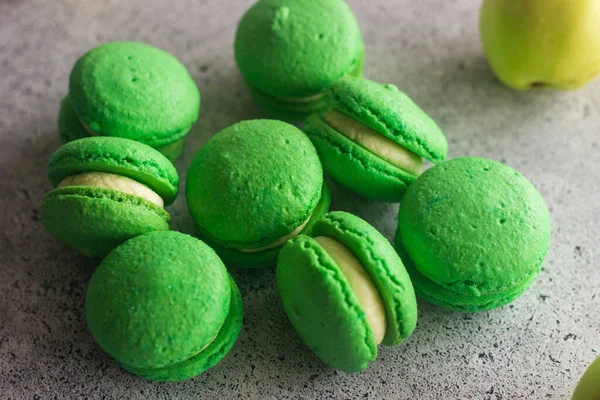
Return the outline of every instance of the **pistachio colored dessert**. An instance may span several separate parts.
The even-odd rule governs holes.
[[[112,42],[97,47],[84,54],[76,63],[70,75],[69,94],[63,99],[59,116],[59,134],[64,142],[91,136],[108,136],[132,139],[148,145],[159,150],[173,162],[183,151],[183,140],[198,117],[200,105],[200,94],[197,87],[184,65],[169,53],[146,44],[137,42]]]
[[[401,200],[409,185],[421,174],[424,165],[423,159],[436,163],[444,160],[447,154],[447,140],[437,124],[407,96],[392,85],[383,85],[366,79],[346,77],[335,81],[329,88],[333,104],[325,112],[312,114],[305,122],[304,130],[317,149],[326,173],[342,185],[363,196],[379,200],[396,202]]]
[[[90,137],[68,143],[55,152],[49,160],[47,169],[49,180],[56,189],[47,194],[43,201],[41,209],[41,220],[46,229],[59,241],[90,257],[102,257],[124,241],[144,233],[169,229],[170,216],[163,207],[175,201],[178,191],[179,179],[176,169],[168,159],[156,150],[141,143],[126,139],[106,137]]]
[[[309,231],[314,221],[328,210],[330,199],[329,191],[324,181],[322,168],[316,150],[307,137],[298,128],[284,122],[272,120],[254,120],[241,122],[225,129],[211,138],[197,153],[188,172],[186,187],[187,203],[200,237],[214,249],[226,263],[246,267],[261,267],[274,265],[279,251],[286,241],[300,233]]]
[[[194,377],[217,364],[232,348],[241,330],[243,315],[242,299],[236,285],[222,262],[210,247],[195,238],[178,232],[169,231],[148,233],[125,242],[110,253],[102,262],[92,277],[86,295],[85,311],[90,331],[101,348],[113,357],[125,369],[146,379],[161,381],[178,381]]]
[[[312,237],[301,235],[288,241],[279,254],[276,275],[278,288],[285,311],[291,323],[307,346],[323,361],[334,368],[355,373],[364,369],[377,358],[377,345],[382,344],[388,346],[396,345],[411,335],[416,326],[417,310],[415,295],[411,281],[400,259],[386,238],[364,220],[344,212],[330,212],[316,221],[311,232]]]
[[[311,113],[327,108],[330,100],[325,88],[335,80],[347,75],[361,76],[364,57],[364,45],[358,24],[347,3],[342,0],[260,0],[251,7],[242,18],[237,29],[234,46],[236,62],[256,102],[273,116],[285,120],[302,120]]]
[[[548,209],[541,195],[525,177],[510,167],[495,161],[481,158],[458,158],[440,164],[428,170],[410,186],[400,206],[395,245],[410,274],[417,294],[429,302],[454,310],[468,312],[490,310],[511,302],[523,294],[539,275],[550,241],[550,217]]]

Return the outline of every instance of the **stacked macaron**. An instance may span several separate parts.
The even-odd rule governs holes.
[[[327,108],[329,103],[326,87],[342,76],[361,76],[364,58],[364,45],[358,24],[348,5],[343,0],[261,0],[254,4],[241,19],[235,36],[235,60],[256,102],[273,116],[287,120],[300,120],[312,113]]]
[[[324,180],[322,167],[315,148],[310,141],[298,128],[284,122],[273,120],[256,120],[242,122],[225,129],[210,139],[199,151],[192,162],[187,176],[186,193],[189,210],[198,230],[199,236],[213,247],[226,263],[247,267],[261,267],[274,265],[279,251],[286,241],[303,232],[309,231],[314,221],[329,210],[330,198],[329,190]]]
[[[378,345],[395,346],[410,336],[417,325],[416,296],[451,310],[470,312],[497,308],[521,296],[536,278],[549,247],[550,215],[541,195],[526,178],[506,165],[480,158],[462,158],[444,162],[448,152],[447,140],[435,121],[398,88],[361,78],[365,47],[355,18],[344,0],[259,0],[242,18],[235,38],[235,59],[256,101],[270,113],[284,119],[306,119],[303,131],[283,121],[260,119],[240,122],[221,131],[200,147],[187,173],[186,199],[199,239],[169,230],[170,217],[163,207],[176,200],[179,178],[171,161],[182,153],[184,137],[198,117],[200,94],[185,67],[169,54],[145,44],[130,42],[109,43],[91,50],[76,62],[59,116],[59,135],[67,143],[51,156],[47,174],[54,188],[42,202],[42,223],[55,238],[89,257],[105,257],[92,277],[86,297],[86,314],[93,339],[126,370],[150,380],[169,381],[188,379],[214,366],[230,351],[241,330],[243,311],[241,296],[225,265],[252,268],[276,266],[276,281],[285,313],[305,344],[328,365],[348,372],[361,371],[377,358]],[[346,212],[328,212],[332,197],[323,174],[362,196],[388,202],[401,202],[394,246],[368,222]],[[437,165],[424,172],[425,160]]]
[[[387,201],[400,201],[407,188],[423,170],[423,158],[433,162],[443,161],[447,154],[447,144],[445,136],[434,121],[407,96],[392,85],[383,85],[366,79],[349,77],[336,80],[329,88],[332,103],[329,109],[324,112],[311,115],[306,121],[304,130],[317,148],[327,174],[346,187],[366,197]]]
[[[243,313],[240,293],[225,267],[213,250],[199,240],[181,233],[171,232],[154,232],[131,239],[112,251],[102,262],[92,277],[86,296],[85,310],[90,330],[98,344],[124,368],[146,379],[162,381],[175,381],[191,378],[212,367],[224,357],[232,347],[241,329]]]
[[[69,94],[63,99],[59,116],[59,134],[64,142],[91,136],[108,136],[126,138],[141,142],[157,149],[173,161],[180,155],[183,149],[183,139],[198,118],[200,103],[200,93],[185,67],[173,56],[161,50],[145,44],[136,42],[113,42],[94,48],[81,57],[76,63],[71,73],[69,84]]]
[[[149,146],[128,139],[105,137],[90,137],[67,143],[52,155],[47,168],[48,178],[55,188],[43,200],[40,219],[48,231],[58,240],[90,257],[103,257],[114,248],[130,238],[153,231],[169,230],[170,217],[163,207],[174,202],[178,192],[179,176],[173,164],[163,155]]]
[[[277,270],[277,284],[285,311],[290,321],[306,344],[318,357],[331,366],[349,372],[361,371],[377,357],[377,345],[382,344],[389,346],[396,345],[411,335],[416,326],[417,309],[414,291],[409,277],[400,259],[386,238],[364,220],[344,212],[330,212],[316,221],[310,236],[300,235],[286,243],[279,256]]]
[[[454,310],[471,312],[496,308],[512,301],[524,293],[538,275],[549,246],[550,234],[550,215],[542,197],[527,179],[508,166],[483,158],[459,158],[448,161],[428,170],[410,186],[400,206],[396,239],[396,246],[410,274],[417,293],[423,298],[435,304]]]

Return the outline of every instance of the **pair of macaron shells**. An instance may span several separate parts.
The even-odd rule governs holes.
[[[56,189],[48,193],[42,202],[41,219],[44,226],[55,238],[89,257],[103,257],[126,240],[148,232],[169,230],[170,216],[163,207],[172,203],[178,194],[179,178],[177,171],[171,162],[155,149],[133,140],[109,137],[90,137],[67,143],[54,153],[48,163],[47,172],[50,181]]]
[[[509,166],[484,158],[457,158],[440,164],[428,170],[412,183],[401,202],[398,217],[398,228],[395,239],[395,246],[410,275],[417,294],[425,300],[452,310],[467,312],[482,311],[499,307],[512,301],[524,293],[537,277],[549,248],[551,227],[549,211],[541,195],[527,179]]]
[[[297,128],[284,122],[272,120],[255,120],[238,123],[216,134],[198,151],[189,168],[186,186],[187,203],[200,238],[213,247],[226,263],[250,268],[270,266],[275,264],[280,249],[287,240],[303,232],[309,232],[315,221],[328,211],[331,199],[317,152],[305,134]]]
[[[185,66],[169,53],[149,45],[137,42],[113,42],[96,47],[79,58],[72,70],[69,82],[69,94],[63,99],[59,115],[59,134],[64,143],[91,136],[108,136],[135,140],[157,149],[173,162],[182,152],[184,138],[198,118],[200,106],[200,93]]]
[[[178,381],[194,377],[215,365],[231,350],[241,330],[243,319],[243,309],[241,296],[236,285],[220,259],[210,247],[193,237],[174,231],[146,233],[127,241],[112,251],[102,262],[93,275],[87,290],[85,308],[89,329],[100,347],[114,358],[124,369],[147,379],[161,381]]]
[[[260,0],[247,10],[239,23],[235,37],[234,49],[236,62],[256,102],[272,115],[283,120],[301,120],[310,114],[328,107],[330,98],[325,90],[333,81],[345,76],[361,76],[363,66],[365,47],[357,21],[346,2],[338,0]]]

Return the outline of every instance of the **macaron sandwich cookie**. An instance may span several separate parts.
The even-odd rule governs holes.
[[[400,206],[395,244],[410,274],[417,294],[429,302],[454,310],[468,312],[487,310],[509,303],[524,293],[537,277],[549,247],[550,233],[550,218],[548,209],[540,194],[525,177],[507,165],[483,158],[458,158],[440,164],[428,170],[410,186]]]
[[[186,187],[187,203],[201,239],[211,246],[226,263],[244,267],[261,267],[274,265],[281,246],[289,239],[302,232],[308,231],[317,218],[327,212],[330,202],[330,194],[323,177],[323,171],[316,150],[307,137],[297,128],[284,122],[272,120],[253,120],[238,123],[213,136],[197,153],[188,172]]]
[[[179,178],[175,168],[169,160],[156,150],[141,143],[126,139],[106,137],[90,137],[68,143],[55,152],[50,158],[47,169],[49,180],[56,189],[47,194],[43,201],[41,209],[41,220],[46,229],[59,241],[90,257],[102,257],[123,242],[133,237],[153,231],[169,230],[170,215],[163,208],[175,201],[178,191]]]
[[[447,142],[445,136],[435,122],[408,97],[392,85],[383,85],[366,79],[347,77],[335,81],[329,88],[333,105],[326,112],[312,114],[305,122],[304,131],[310,138],[318,151],[326,173],[337,182],[360,195],[378,200],[395,202],[400,201],[407,188],[423,170],[423,159],[436,163],[444,160],[447,154]]]
[[[330,102],[325,88],[335,80],[347,75],[361,76],[364,57],[364,45],[357,21],[344,0],[259,0],[245,14],[238,25],[234,47],[237,64],[253,96],[259,105],[275,117],[286,120],[301,120],[313,112],[326,108]]]
[[[86,296],[85,310],[89,328],[96,342],[125,369],[144,378],[159,381],[177,381],[194,377],[215,365],[230,351],[240,332],[243,318],[242,300],[236,285],[222,262],[210,247],[193,237],[174,231],[150,233],[131,239],[115,249],[104,259],[92,277]]]
[[[146,44],[135,42],[112,42],[94,48],[81,57],[76,63],[70,75],[69,94],[63,99],[59,116],[59,134],[64,142],[91,136],[107,136],[127,138],[141,142],[159,150],[173,161],[180,155],[183,149],[183,139],[198,118],[200,103],[200,93],[185,66],[169,53]]]
[[[377,345],[381,343],[388,346],[395,345],[411,335],[416,325],[417,309],[415,294],[409,276],[396,252],[384,236],[362,219],[344,212],[332,212],[315,221],[311,236],[301,235],[288,241],[281,251],[278,260],[276,274],[277,285],[285,311],[291,323],[307,346],[322,360],[332,367],[349,372],[361,371],[377,357]]]

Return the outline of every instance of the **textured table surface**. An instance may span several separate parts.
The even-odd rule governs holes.
[[[212,135],[236,121],[264,116],[249,96],[233,61],[232,44],[236,23],[252,0],[119,1],[3,0],[0,9],[0,399],[162,399],[179,398],[252,399],[349,398],[420,399],[567,399],[584,369],[600,352],[600,80],[574,93],[516,93],[500,85],[491,74],[482,55],[477,30],[479,0],[349,0],[360,22],[367,45],[366,77],[398,85],[437,120],[449,139],[450,156],[477,155],[503,161],[524,173],[542,193],[551,211],[553,223],[552,244],[541,275],[531,289],[514,303],[497,310],[475,314],[454,313],[420,302],[418,326],[411,338],[395,348],[380,348],[379,358],[362,374],[345,374],[326,367],[302,343],[285,318],[276,290],[273,270],[232,271],[245,299],[245,324],[236,346],[219,365],[195,379],[179,383],[150,383],[124,372],[95,345],[88,331],[83,311],[85,288],[97,264],[58,244],[41,226],[39,218],[41,199],[51,188],[44,171],[49,155],[60,145],[57,133],[57,113],[61,97],[66,93],[69,71],[78,56],[93,46],[112,40],[141,40],[169,50],[186,64],[202,92],[201,118],[188,137],[185,155],[176,164],[183,178],[195,151]],[[398,205],[364,200],[335,185],[333,208],[351,211],[365,218],[391,239],[395,228]],[[170,208],[174,229],[193,233],[183,196]]]

